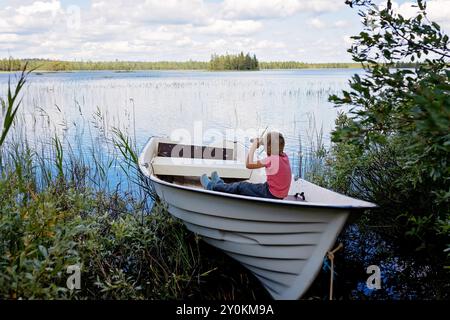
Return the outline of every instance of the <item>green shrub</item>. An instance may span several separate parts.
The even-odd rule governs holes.
[[[349,51],[355,61],[363,63],[366,69],[365,76],[355,75],[350,82],[351,90],[343,92],[341,96],[333,96],[329,99],[338,106],[348,106],[351,110],[345,115],[341,114],[336,121],[336,128],[332,135],[333,145],[328,161],[330,165],[322,182],[337,190],[375,202],[380,206],[379,210],[369,214],[374,224],[384,223],[396,238],[406,237],[417,250],[427,248],[431,255],[438,252],[441,258],[446,243],[450,243],[448,229],[450,221],[450,72],[446,60],[450,58],[449,39],[437,24],[428,20],[424,1],[417,1],[419,12],[417,16],[407,19],[394,12],[390,0],[385,8],[380,8],[371,1],[354,0],[346,3],[361,8],[364,30],[353,38],[355,42]],[[394,68],[400,61],[421,61],[414,68],[406,69]]]
[[[169,215],[164,207],[156,205],[151,214],[142,215],[136,202],[136,211],[128,209],[133,201],[116,195],[99,194],[92,191],[61,187],[61,180],[57,185],[38,192],[30,190],[20,191],[17,174],[4,175],[0,182],[0,195],[2,200],[0,204],[0,299],[149,299],[229,298],[232,290],[243,291],[234,287],[240,286],[242,281],[248,282],[247,273],[239,268],[230,269],[231,280],[224,269],[219,271],[223,274],[222,285],[217,281],[218,266],[228,264],[227,260],[219,262],[201,255],[199,240],[178,221]],[[81,289],[73,291],[67,290],[66,281],[68,277],[67,270],[70,265],[81,265]],[[252,289],[246,289],[242,295],[248,297]],[[234,282],[234,286],[225,284],[225,280]],[[214,275],[212,283],[207,281]],[[219,260],[224,258],[218,255]]]

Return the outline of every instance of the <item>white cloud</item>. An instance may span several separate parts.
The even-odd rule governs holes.
[[[248,20],[234,21],[217,19],[212,24],[202,27],[198,28],[198,32],[206,34],[222,34],[231,36],[238,35],[246,35],[254,33],[261,30],[263,25],[258,21]]]
[[[142,0],[138,1],[116,0],[92,0],[92,8],[94,13],[115,21],[125,20],[135,22],[160,23],[173,23],[177,24],[190,23],[203,24],[209,20],[209,16],[207,8],[202,0]]]
[[[63,12],[61,10],[60,2],[54,0],[50,2],[44,2],[38,1],[31,4],[15,7],[10,6],[0,10],[0,32],[11,32],[15,33],[22,32],[38,32],[52,27],[58,19],[62,17]]]
[[[326,62],[347,61],[349,60],[347,50],[349,46],[349,37],[344,36],[334,39],[319,39],[313,42],[308,45],[308,50],[309,56],[312,54],[316,54],[320,52],[321,59],[316,61]]]
[[[296,0],[268,0],[264,1],[252,0],[248,0],[244,1],[240,0],[225,0],[223,5],[224,15],[228,18],[256,18],[279,17],[283,17],[291,15],[297,12],[300,8],[300,2]]]
[[[435,0],[427,2],[427,10],[429,18],[432,20],[442,24],[442,25],[447,27],[450,28],[450,0]]]
[[[284,48],[286,47],[285,43],[278,41],[263,40],[258,42],[253,46],[256,49],[279,49]]]
[[[351,36],[345,35],[344,34],[343,39],[342,37],[344,44],[345,42],[346,47],[350,47],[353,43],[354,41],[355,40],[351,39]]]
[[[334,27],[335,28],[345,28],[350,26],[349,22],[345,20],[339,20],[332,23],[327,23],[320,19],[316,17],[308,20],[308,25],[316,29],[322,29]]]
[[[262,1],[258,0],[224,0],[223,7],[223,13],[226,18],[232,18],[255,19],[268,18],[285,17],[293,15],[300,12],[322,12],[335,11],[341,7],[343,3],[341,1],[329,0],[313,0],[309,1],[301,0],[266,0]]]
[[[346,20],[339,20],[334,23],[334,25],[335,27],[340,28],[348,27],[351,24]]]
[[[168,27],[163,26],[159,26],[161,27],[153,28],[144,28],[138,32],[137,33],[135,38],[136,38],[143,41],[154,42],[158,42],[173,41],[177,39],[178,37],[176,32],[172,31],[170,31]]]
[[[308,24],[314,28],[318,29],[322,29],[326,27],[326,24],[321,20],[317,18],[313,18],[308,21]]]
[[[59,1],[53,0],[50,2],[37,1],[27,5],[19,6],[17,10],[18,13],[29,16],[38,13],[50,13],[54,15],[59,11],[61,10],[61,6]]]
[[[278,51],[282,49],[286,48],[286,44],[280,41],[266,40],[261,40],[257,41],[250,38],[241,37],[233,40],[219,39],[213,41],[207,45],[207,48],[213,52],[224,53],[237,53],[241,51],[247,52],[258,53],[265,53],[273,51]]]
[[[185,37],[182,38],[175,41],[175,45],[178,47],[188,47],[198,44],[190,38],[185,36]]]
[[[17,42],[21,39],[20,38],[17,34],[11,33],[2,33],[4,34],[0,34],[0,42]]]
[[[426,2],[426,11],[427,15],[430,20],[438,23],[445,27],[450,27],[450,0],[430,0]],[[410,18],[414,16],[418,13],[419,9],[416,2],[405,2],[399,5],[397,2],[393,2],[392,7],[395,11],[399,13],[406,18]],[[379,6],[381,7],[385,7],[385,1]]]
[[[222,50],[226,47],[227,43],[228,42],[224,39],[216,39],[207,44],[207,48],[214,50],[212,51]]]

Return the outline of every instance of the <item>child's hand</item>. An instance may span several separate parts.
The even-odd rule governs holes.
[[[256,149],[259,148],[260,144],[260,142],[259,138],[253,138],[255,139],[251,139],[252,145],[255,146]]]
[[[259,138],[253,138],[255,139],[250,139],[250,141],[252,144],[256,149],[263,145],[263,139]]]
[[[263,145],[263,140],[261,138],[257,138],[255,139],[256,147],[257,148],[258,148]]]

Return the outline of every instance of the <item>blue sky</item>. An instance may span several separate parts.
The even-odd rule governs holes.
[[[255,53],[260,60],[293,60],[309,62],[346,62],[352,60],[346,50],[351,44],[350,36],[358,33],[361,28],[357,11],[344,5],[344,0],[156,0],[77,0],[0,0],[0,57],[12,56],[21,58],[30,57],[76,60],[141,60],[148,61],[171,60],[208,60],[212,53],[233,53],[241,51]],[[429,0],[428,4],[430,17],[441,24],[447,31],[450,24],[450,0]],[[399,11],[406,14],[411,12],[410,2],[404,0],[394,3]]]

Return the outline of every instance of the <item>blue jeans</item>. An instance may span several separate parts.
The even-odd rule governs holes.
[[[214,191],[216,191],[228,193],[248,196],[265,198],[274,199],[280,199],[270,194],[269,187],[267,183],[261,183],[257,184],[246,182],[224,183],[218,182],[213,188]]]

